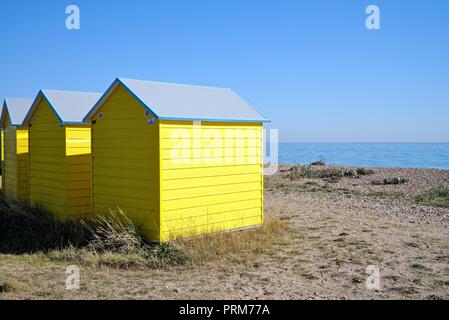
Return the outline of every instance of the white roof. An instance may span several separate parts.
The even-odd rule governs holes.
[[[101,93],[80,92],[49,90],[41,90],[34,101],[32,106],[25,118],[27,122],[31,119],[33,114],[41,99],[45,99],[49,104],[57,115],[61,123],[62,124],[79,123],[83,123],[83,119],[87,113],[95,104],[101,96]]]
[[[232,90],[227,88],[222,88],[166,83],[118,78],[114,82],[94,107],[83,120],[88,121],[103,104],[112,93],[117,86],[121,85],[127,89],[143,106],[153,113],[158,119],[165,120],[194,120],[260,122],[269,122],[269,120],[259,113]]]
[[[12,125],[16,126],[20,126],[23,122],[26,115],[30,108],[33,101],[32,99],[5,98],[4,102],[0,122],[3,126],[6,119],[6,111],[9,115],[10,119]]]

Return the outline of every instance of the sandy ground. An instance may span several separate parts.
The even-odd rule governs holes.
[[[411,197],[436,185],[449,186],[449,171],[398,169],[375,169],[375,174],[358,179],[344,178],[336,183],[326,183],[322,179],[291,181],[284,176],[289,167],[285,167],[277,175],[266,179],[265,213],[286,221],[291,228],[284,240],[271,248],[265,253],[244,263],[224,264],[213,262],[205,266],[193,267],[176,267],[165,270],[120,270],[105,268],[81,267],[81,289],[76,291],[65,291],[66,265],[50,261],[42,255],[0,255],[0,282],[6,280],[16,284],[18,291],[0,294],[0,299],[16,298],[37,299],[117,299],[346,299],[449,299],[449,209],[437,208],[415,204]],[[379,289],[366,289],[366,269],[371,264],[379,270],[380,284]],[[372,186],[370,180],[401,176],[410,180],[407,184],[396,186]]]

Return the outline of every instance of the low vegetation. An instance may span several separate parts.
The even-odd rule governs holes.
[[[361,168],[357,168],[356,170],[356,174],[359,176],[371,175],[375,173],[376,172],[372,169]]]
[[[396,177],[394,178],[388,178],[381,180],[373,180],[372,183],[374,185],[398,185],[407,183],[408,181],[407,179],[400,177]]]
[[[0,198],[0,253],[13,254],[42,254],[48,259],[55,262],[65,262],[95,266],[106,266],[116,268],[163,268],[180,265],[200,265],[216,260],[229,260],[245,262],[248,257],[269,249],[285,236],[287,226],[279,220],[267,218],[263,226],[249,230],[224,234],[220,233],[172,241],[168,243],[152,243],[145,240],[141,235],[139,230],[125,214],[121,209],[112,210],[104,216],[96,218],[90,221],[60,221],[43,210],[34,209],[22,204],[9,202]],[[0,284],[0,290],[6,291],[11,289],[9,284]]]
[[[0,252],[17,254],[24,253],[32,253],[40,251],[46,251],[54,249],[61,249],[71,245],[78,247],[86,244],[88,236],[87,230],[81,223],[73,221],[59,221],[45,211],[38,208],[31,208],[25,204],[7,201],[2,197],[0,197]]]
[[[417,203],[421,203],[434,206],[441,207],[449,208],[449,188],[447,187],[435,187],[424,193],[415,197],[415,200]]]
[[[319,160],[315,161],[310,163],[311,166],[325,166],[326,164],[325,158],[322,155],[321,157],[320,155]]]
[[[352,169],[354,168],[350,168],[328,167],[328,166],[313,164],[308,165],[300,165],[292,166],[286,176],[286,177],[293,181],[304,179],[322,179],[325,181],[330,183],[339,181],[342,178],[352,178],[357,179],[362,176],[367,175],[374,174],[374,170],[362,168]]]
[[[370,195],[379,198],[385,198],[396,199],[400,199],[405,197],[405,193],[402,191],[393,191],[385,190],[381,190],[379,191],[372,191],[368,194]]]

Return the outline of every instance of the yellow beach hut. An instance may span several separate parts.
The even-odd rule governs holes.
[[[257,112],[230,89],[154,82],[118,78],[83,120],[92,121],[93,197],[93,215],[102,215],[110,208],[119,207],[138,225],[149,240],[164,241],[180,237],[245,228],[262,224],[264,220],[263,211],[263,123],[270,121]]]
[[[2,191],[7,199],[26,201],[28,197],[28,127],[23,125],[23,121],[32,104],[32,99],[19,99],[9,98],[4,100],[0,122],[2,129],[2,140],[1,144],[2,148]]]
[[[29,198],[31,206],[40,206],[52,212],[59,218],[82,218],[91,216],[91,125],[82,121],[85,115],[100,98],[101,94],[93,93],[45,90],[41,90],[35,99],[24,121],[29,125]]]

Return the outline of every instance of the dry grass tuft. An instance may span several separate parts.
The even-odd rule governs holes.
[[[193,266],[222,261],[245,263],[253,257],[268,250],[285,237],[288,230],[287,224],[277,219],[268,218],[262,226],[256,228],[226,233],[218,233],[199,236],[188,239],[180,239],[161,244],[150,243],[143,241],[131,226],[125,228],[129,233],[125,235],[121,234],[123,230],[117,229],[117,225],[113,226],[110,220],[105,220],[100,229],[100,235],[96,233],[95,239],[85,247],[81,248],[70,247],[62,250],[55,250],[48,253],[48,257],[54,261],[67,262],[85,265],[127,269],[134,268],[167,268],[180,265]],[[96,232],[94,228],[92,232]]]
[[[186,259],[185,263],[192,265],[201,265],[216,261],[229,261],[243,263],[249,260],[252,256],[257,255],[271,248],[277,243],[284,238],[288,231],[288,227],[285,223],[278,219],[268,217],[262,226],[252,229],[227,233],[209,234],[188,239],[181,239],[170,243],[170,246],[182,253]]]
[[[277,219],[267,218],[264,224],[257,228],[227,233],[217,233],[193,237],[189,239],[179,239],[166,243],[150,243],[141,238],[138,228],[128,219],[123,211],[118,209],[111,211],[108,215],[85,224],[91,235],[89,242],[85,247],[77,248],[72,246],[61,250],[54,250],[48,254],[49,258],[56,261],[73,262],[79,264],[117,268],[165,268],[182,265],[194,266],[216,261],[230,261],[245,262],[251,257],[271,248],[284,237],[287,231],[287,224]]]

